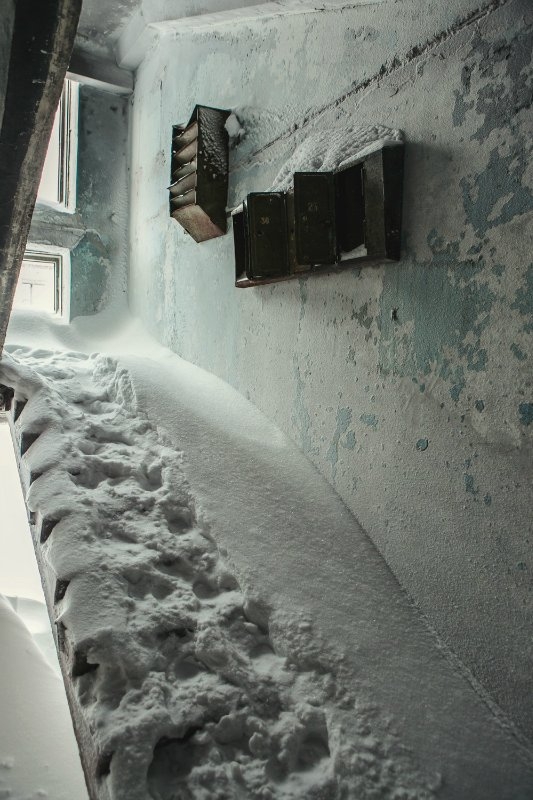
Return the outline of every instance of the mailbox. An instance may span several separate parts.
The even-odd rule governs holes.
[[[270,282],[290,275],[290,249],[287,204],[287,195],[283,192],[260,192],[249,194],[241,209],[233,214],[233,227],[237,280],[248,282]]]
[[[242,287],[302,276],[313,272],[344,268],[363,261],[397,261],[400,257],[403,177],[403,143],[388,143],[361,159],[357,159],[334,172],[295,172],[293,192],[266,192],[249,194],[242,208],[233,214],[233,223],[236,263],[236,285]]]
[[[174,126],[172,136],[171,181],[169,188],[170,215],[198,242],[224,235],[227,229],[226,211],[228,188],[228,165],[229,137],[224,125],[230,111],[197,105],[187,126]]]
[[[336,217],[335,176],[330,172],[299,172],[294,174],[294,212],[296,257],[299,264],[312,266],[333,264],[337,261],[338,251]]]

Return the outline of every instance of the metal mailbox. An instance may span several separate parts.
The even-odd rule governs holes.
[[[294,174],[294,210],[296,259],[299,264],[312,266],[332,264],[337,261],[336,200],[335,195],[335,175],[329,172],[299,172]]]
[[[249,194],[239,211],[233,214],[233,229],[237,280],[247,285],[251,282],[270,282],[290,275],[290,243],[287,207],[287,195],[283,192],[260,192]]]
[[[273,192],[249,194],[240,212],[233,215],[233,224],[236,260],[236,286],[249,286],[297,277],[313,272],[344,268],[363,261],[398,261],[400,256],[403,178],[403,143],[396,142],[387,144],[363,158],[335,172],[297,172],[294,176],[294,191],[287,193]]]
[[[249,275],[251,279],[269,278],[289,274],[289,260],[286,197],[284,193],[252,193],[247,196],[246,210],[249,241]]]
[[[197,105],[187,126],[174,126],[172,134],[171,183],[169,187],[169,199],[170,215],[198,242],[224,235],[227,229],[226,211],[228,188],[228,167],[229,137],[224,125],[230,111]]]

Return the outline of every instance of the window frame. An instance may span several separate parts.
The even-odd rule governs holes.
[[[57,177],[57,200],[37,196],[36,205],[48,207],[63,213],[73,214],[76,209],[78,130],[79,84],[71,79],[65,79],[64,85],[56,114],[59,115],[59,173]]]
[[[40,309],[34,309],[30,306],[13,305],[14,310],[23,311],[37,311],[41,313],[45,313],[66,323],[70,322],[70,299],[71,277],[71,254],[69,248],[33,243],[28,243],[24,254],[23,261],[27,260],[53,262],[54,266],[54,282],[55,308],[53,312]]]

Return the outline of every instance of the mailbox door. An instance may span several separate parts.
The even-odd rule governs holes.
[[[335,180],[332,172],[297,172],[294,176],[294,203],[296,259],[299,265],[323,265],[334,264],[337,260],[336,212],[335,204]]]
[[[356,249],[365,243],[365,208],[363,164],[360,163],[336,173],[337,213],[337,234],[340,253],[347,253]]]
[[[249,279],[270,278],[289,274],[289,259],[286,199],[285,193],[279,192],[263,193],[252,193],[248,195],[246,205],[247,223],[247,231],[249,238]]]

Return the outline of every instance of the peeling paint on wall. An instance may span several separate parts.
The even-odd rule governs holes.
[[[346,433],[351,422],[352,418],[352,410],[347,407],[342,407],[337,410],[336,419],[336,426],[326,458],[330,462],[331,466],[332,480],[335,481],[339,452],[339,445],[342,435]]]
[[[533,422],[533,403],[521,403],[518,408],[520,419],[521,424],[525,426],[530,426]]]
[[[533,443],[533,382],[528,368],[533,334],[533,266],[527,232],[531,223],[533,180],[529,150],[532,10],[527,0],[430,2],[422,19],[419,3],[406,0],[400,4],[373,4],[310,16],[295,17],[180,37],[180,52],[173,41],[163,39],[138,72],[133,115],[132,305],[156,337],[184,357],[226,379],[288,433],[335,488],[366,529],[402,583],[444,639],[521,729],[533,737],[529,661],[519,637],[533,625],[533,597],[524,582],[516,582],[516,563],[525,562],[533,535],[529,481]],[[399,264],[376,265],[240,293],[233,289],[233,251],[230,237],[199,247],[168,226],[164,191],[169,165],[159,156],[174,122],[187,118],[195,101],[237,109],[248,133],[232,151],[230,203],[239,203],[247,192],[265,190],[308,133],[360,122],[401,128],[406,136],[403,254]]]
[[[533,263],[528,266],[523,287],[519,287],[516,292],[515,300],[511,305],[511,309],[517,309],[524,318],[523,332],[528,333],[533,333]]]

